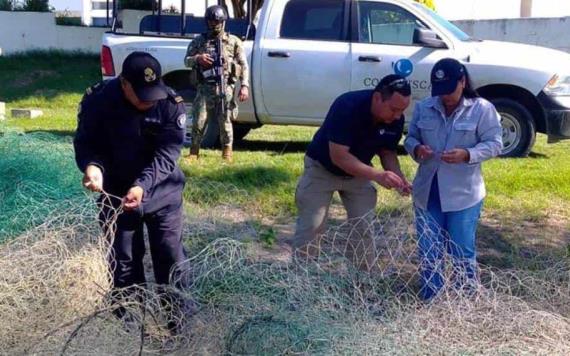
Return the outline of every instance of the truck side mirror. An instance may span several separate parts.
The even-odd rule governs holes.
[[[424,45],[428,47],[437,48],[447,48],[445,42],[438,38],[437,34],[433,31],[429,29],[415,27],[414,32],[414,43]]]

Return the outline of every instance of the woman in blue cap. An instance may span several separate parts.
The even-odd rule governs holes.
[[[444,286],[443,268],[446,253],[452,257],[456,287],[472,291],[477,285],[477,273],[475,239],[477,227],[484,198],[486,193],[481,171],[481,163],[500,154],[502,146],[502,132],[499,115],[492,104],[479,96],[472,87],[466,67],[455,59],[445,58],[435,64],[431,73],[432,96],[417,103],[405,142],[405,148],[419,165],[413,185],[413,192],[419,248],[421,282],[420,297],[424,300],[429,300],[436,296]]]

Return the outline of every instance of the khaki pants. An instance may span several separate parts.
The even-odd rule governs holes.
[[[317,161],[305,155],[304,166],[304,173],[297,186],[295,198],[299,214],[297,221],[294,243],[294,247],[299,249],[299,252],[317,257],[320,252],[320,235],[324,232],[329,208],[334,192],[338,191],[343,204],[347,212],[348,219],[353,219],[348,229],[342,229],[347,232],[343,239],[347,245],[342,249],[347,257],[351,259],[360,269],[370,270],[374,264],[376,256],[374,243],[371,233],[370,223],[374,215],[373,211],[377,201],[377,191],[370,181],[362,178],[342,177],[332,174]]]

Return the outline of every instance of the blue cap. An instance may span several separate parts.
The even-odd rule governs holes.
[[[449,58],[444,58],[437,62],[432,69],[431,74],[432,96],[437,96],[451,94],[457,87],[458,82],[465,76],[465,66],[455,59]]]
[[[144,52],[133,52],[127,56],[123,63],[121,76],[131,84],[135,93],[140,100],[149,102],[164,99],[168,96],[167,90],[161,78],[161,66],[157,59],[148,53]]]

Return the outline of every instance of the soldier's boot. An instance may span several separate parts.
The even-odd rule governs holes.
[[[230,146],[226,146],[223,148],[222,155],[222,159],[228,163],[232,163],[233,162],[232,151],[232,147]]]
[[[186,161],[190,163],[198,160],[199,158],[199,146],[191,146],[189,155],[186,157]]]

